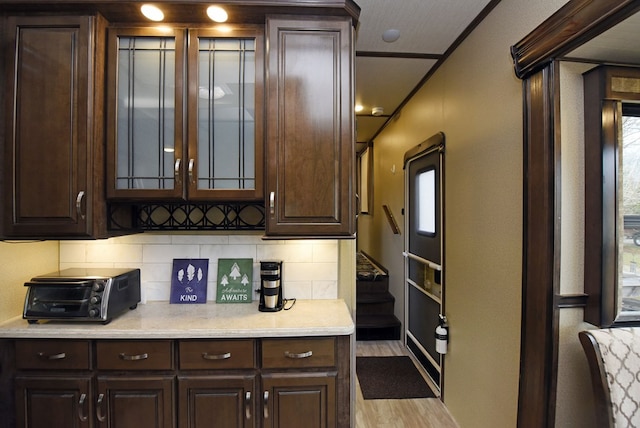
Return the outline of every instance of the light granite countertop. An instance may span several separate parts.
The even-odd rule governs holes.
[[[152,302],[145,304],[139,304],[137,308],[117,317],[107,324],[74,322],[40,322],[36,324],[30,324],[20,316],[0,324],[0,338],[65,338],[117,339],[228,338],[238,338],[321,336],[350,335],[356,330],[347,306],[343,300],[298,300],[291,309],[277,312],[258,312],[258,303],[242,304],[217,304],[212,302],[204,304],[170,304],[166,302]]]

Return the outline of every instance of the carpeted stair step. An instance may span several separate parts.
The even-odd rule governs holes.
[[[392,314],[362,314],[356,313],[356,340],[400,340],[400,334],[401,322]]]
[[[389,292],[389,284],[388,277],[384,277],[374,281],[358,280],[356,282],[356,293],[385,293]]]
[[[395,297],[389,293],[380,293],[376,292],[374,293],[358,293],[356,299],[357,309],[357,313],[363,315],[373,314],[377,315],[384,314],[393,314],[394,311]]]

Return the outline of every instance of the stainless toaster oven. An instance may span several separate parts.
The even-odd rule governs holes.
[[[135,309],[140,301],[140,269],[99,268],[71,268],[35,277],[24,284],[28,288],[25,299],[23,316],[30,324],[43,320],[95,322],[107,323],[115,317],[129,309]]]

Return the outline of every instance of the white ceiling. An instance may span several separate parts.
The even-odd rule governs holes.
[[[566,58],[585,59],[598,62],[606,62],[620,64],[640,65],[640,29],[640,13],[636,13],[595,38],[572,51]]]
[[[361,10],[356,36],[356,104],[364,105],[364,111],[356,113],[357,125],[357,142],[369,142],[391,115],[417,86],[430,70],[490,2],[490,0],[356,0]],[[390,28],[400,30],[400,38],[391,44],[382,40],[382,33]],[[382,116],[375,117],[370,114],[373,107],[381,107],[385,110]]]

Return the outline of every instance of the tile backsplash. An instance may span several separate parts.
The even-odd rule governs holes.
[[[259,260],[283,260],[282,281],[285,298],[316,299],[335,299],[338,295],[338,244],[336,240],[262,240],[262,234],[200,234],[186,234],[146,233],[102,240],[82,241],[60,241],[60,269],[72,267],[132,267],[141,269],[142,301],[169,301],[171,271],[174,258],[209,258],[209,267],[207,301],[215,301],[216,290],[217,262],[219,258],[253,258],[253,289],[259,288],[260,269]],[[254,292],[254,301],[259,297]]]

